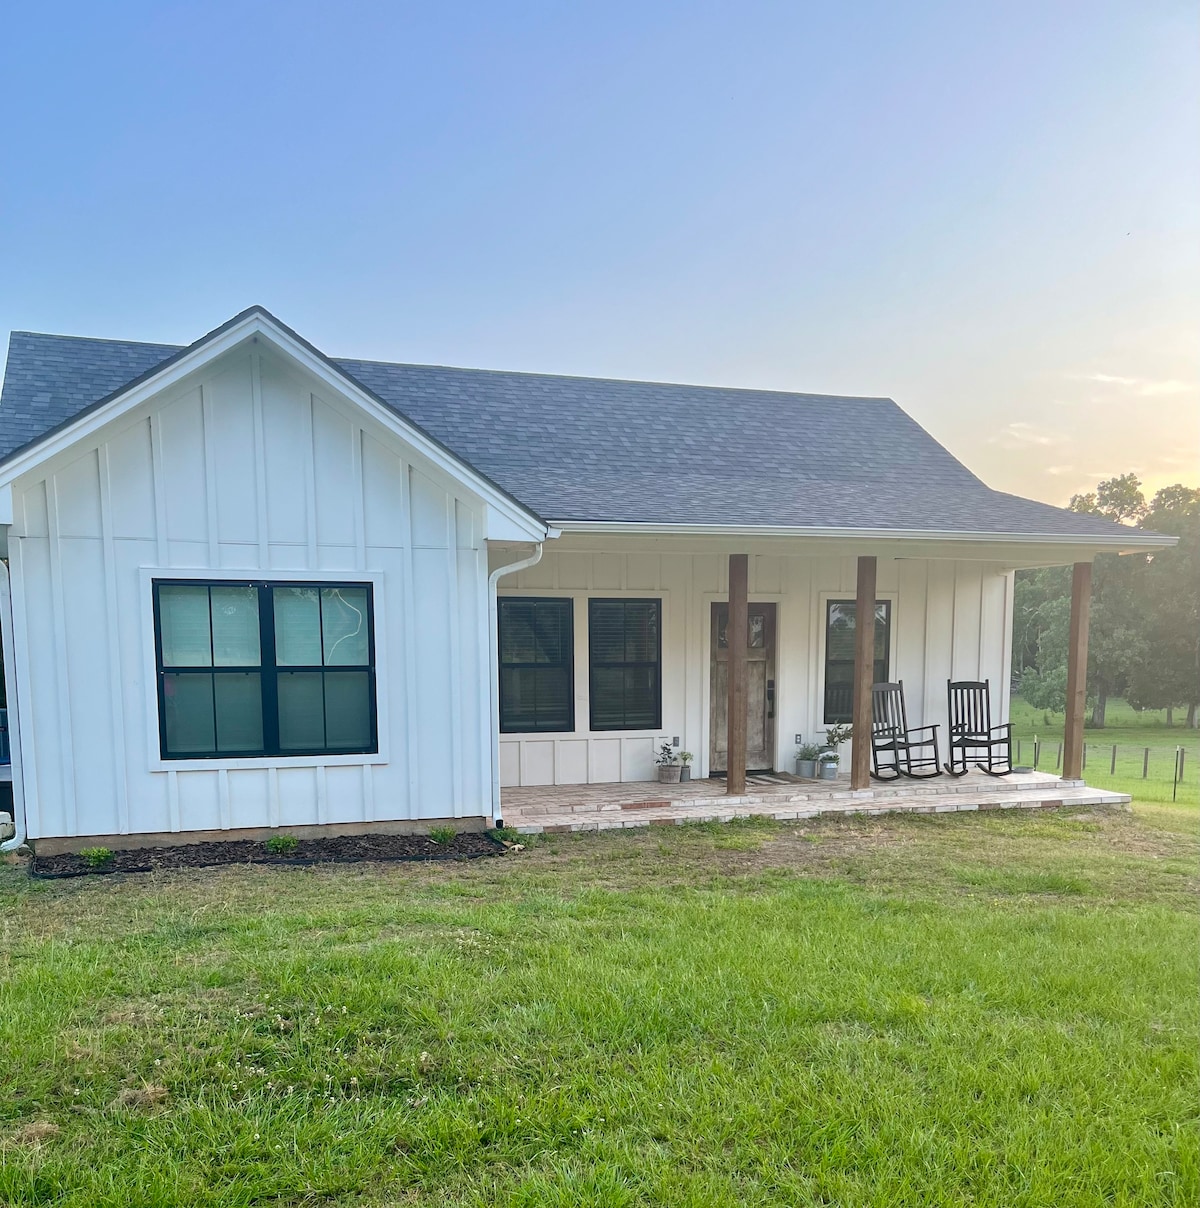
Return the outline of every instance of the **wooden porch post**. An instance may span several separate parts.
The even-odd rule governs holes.
[[[870,787],[870,754],[872,719],[872,704],[871,689],[874,676],[874,626],[877,571],[877,559],[873,556],[860,556],[857,561],[857,582],[855,628],[855,656],[853,689],[851,789],[865,789]]]
[[[747,656],[748,616],[748,556],[744,554],[730,554],[729,569],[727,640],[728,657],[727,746],[727,795],[743,795],[746,790],[747,724],[748,714],[747,694],[748,688]]]
[[[1088,635],[1092,569],[1091,562],[1074,563],[1069,635],[1063,767],[1063,779],[1081,779],[1084,744],[1084,720],[1086,708],[1086,682]]]

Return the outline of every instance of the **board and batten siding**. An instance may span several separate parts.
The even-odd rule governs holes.
[[[696,776],[709,772],[710,604],[727,598],[727,553],[622,552],[615,537],[612,551],[554,549],[551,545],[540,563],[500,582],[499,595],[563,596],[573,598],[575,729],[570,734],[500,735],[501,786],[649,780],[655,777],[654,758],[659,742],[677,737],[695,757]],[[904,680],[910,725],[940,723],[945,743],[946,679],[990,679],[997,719],[1008,719],[1013,572],[990,564],[963,560],[879,559],[878,596],[893,601],[890,675]],[[750,555],[749,599],[776,604],[776,769],[792,770],[795,734],[818,740],[825,725],[822,718],[826,600],[856,597],[856,558]],[[662,599],[662,726],[656,731],[591,732],[589,726],[587,600],[592,597],[658,597]]]
[[[487,815],[490,811],[489,721],[477,702],[488,697],[486,506],[347,399],[334,396],[274,351],[243,346],[214,361],[189,379],[49,461],[16,484],[10,547],[15,643],[31,657],[19,659],[18,680],[26,805],[31,837],[145,833]],[[373,582],[380,752],[369,755],[163,762],[158,749],[150,580],[156,577],[341,579]]]

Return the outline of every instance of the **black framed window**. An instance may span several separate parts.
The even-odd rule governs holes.
[[[154,580],[153,589],[161,758],[207,758],[365,753],[377,751],[377,727],[372,588],[370,584]]]
[[[852,722],[856,618],[856,600],[828,600],[826,608],[824,719],[826,723]],[[877,599],[875,608],[874,659],[873,682],[887,682],[890,656],[891,601]]]
[[[590,599],[589,611],[590,728],[594,730],[657,729],[661,727],[661,601],[657,599],[628,600],[618,599]]]
[[[573,604],[572,599],[505,597],[498,600],[498,625],[500,732],[508,733],[569,732],[574,730],[573,674]]]

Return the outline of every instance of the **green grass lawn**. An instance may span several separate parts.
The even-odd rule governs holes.
[[[1108,702],[1104,729],[1084,728],[1088,758],[1084,774],[1089,784],[1128,793],[1143,801],[1172,802],[1175,748],[1185,747],[1184,779],[1174,791],[1179,803],[1200,804],[1200,732],[1182,725],[1184,711],[1179,710],[1174,725],[1167,727],[1164,710],[1136,711],[1120,698]],[[1033,737],[1042,740],[1040,770],[1056,771],[1064,729],[1064,714],[1035,709],[1017,695],[1012,701],[1010,713],[1014,742],[1021,740],[1020,761],[1029,766],[1033,760]],[[1115,772],[1111,753],[1114,744],[1117,749]]]
[[[1200,810],[1150,805],[1124,812],[959,815],[674,828],[544,840],[519,855],[467,864],[225,869],[196,873],[36,883],[19,868],[0,868],[0,1202],[9,1205],[645,1205],[1097,1205],[1193,1205],[1199,1202],[1197,870]]]

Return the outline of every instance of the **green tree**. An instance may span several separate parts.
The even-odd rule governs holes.
[[[1158,491],[1140,522],[1145,528],[1174,535],[1180,540],[1177,546],[1159,551],[1150,559],[1142,577],[1140,596],[1146,640],[1146,654],[1130,675],[1127,697],[1135,707],[1167,708],[1187,707],[1187,724],[1195,727],[1200,696],[1200,490],[1176,484]]]
[[[1089,627],[1088,684],[1092,727],[1104,727],[1108,699],[1124,692],[1147,656],[1148,638],[1140,587],[1148,560],[1142,555],[1100,555],[1094,562]],[[1018,664],[1022,695],[1037,708],[1063,710],[1066,702],[1067,653],[1070,615],[1070,571],[1064,567],[1019,573],[1014,605],[1014,651]],[[1102,516],[1119,524],[1142,519],[1148,510],[1138,477],[1131,473],[1100,482],[1094,491],[1071,497],[1070,510]]]

